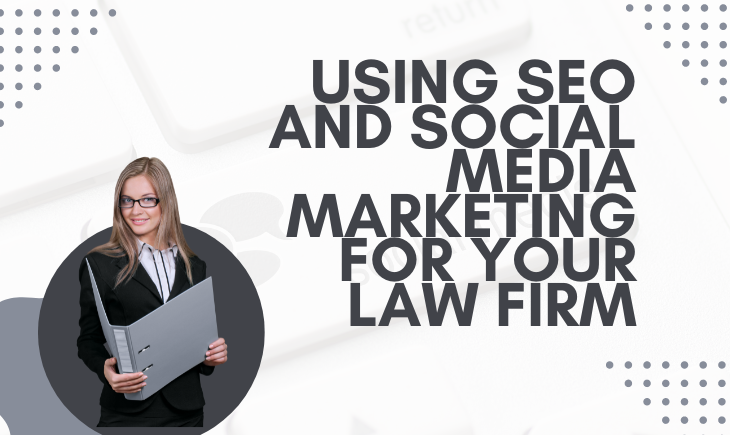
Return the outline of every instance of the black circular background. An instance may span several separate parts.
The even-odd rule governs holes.
[[[195,228],[183,225],[183,231],[187,242],[195,253],[206,262],[208,276],[214,276],[214,296],[219,336],[225,338],[228,345],[229,360],[216,368],[211,376],[200,376],[206,404],[203,428],[188,429],[186,433],[201,434],[217,425],[237,407],[249,390],[256,376],[262,358],[264,342],[264,322],[261,304],[253,282],[244,268],[232,253],[213,238]],[[38,340],[44,370],[56,394],[66,407],[81,421],[99,433],[127,433],[117,428],[96,428],[100,415],[99,400],[102,388],[98,378],[78,357],[76,342],[79,332],[78,322],[80,314],[79,298],[80,290],[78,271],[84,256],[95,247],[109,241],[112,231],[108,228],[87,239],[68,256],[55,273],[44,296],[39,317]],[[130,428],[128,432],[137,434],[160,433],[153,428]]]

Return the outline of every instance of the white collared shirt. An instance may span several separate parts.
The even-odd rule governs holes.
[[[177,245],[171,242],[168,244],[172,245],[168,249],[158,250],[143,242],[137,239],[137,243],[139,258],[140,262],[156,286],[162,298],[163,303],[167,302],[171,290],[173,285],[176,271],[175,267],[177,251]]]

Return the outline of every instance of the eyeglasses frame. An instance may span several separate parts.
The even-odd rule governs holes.
[[[160,202],[160,198],[148,197],[142,197],[144,198],[136,199],[136,200],[129,198],[132,202],[132,203],[131,207],[122,207],[120,203],[122,198],[119,199],[118,204],[118,208],[123,209],[127,209],[134,208],[134,203],[137,202],[140,206],[142,208],[153,208],[158,206]],[[155,199],[156,201],[155,205],[147,207],[142,205],[141,202],[142,199]]]

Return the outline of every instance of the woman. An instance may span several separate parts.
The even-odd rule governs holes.
[[[142,157],[132,162],[122,172],[116,184],[112,234],[109,242],[90,251],[82,262],[79,272],[81,287],[80,303],[81,307],[80,332],[77,342],[79,358],[97,375],[104,385],[100,399],[101,415],[98,426],[203,426],[203,411],[204,401],[199,375],[210,375],[216,366],[227,362],[227,345],[222,337],[210,344],[205,361],[174,380],[143,402],[126,400],[124,394],[138,392],[145,386],[147,377],[142,373],[117,374],[116,359],[110,357],[104,346],[105,340],[97,311],[86,261],[90,263],[109,322],[115,325],[130,325],[139,319],[202,280],[206,278],[206,264],[194,254],[185,241],[181,226],[174,187],[168,170],[159,159]]]

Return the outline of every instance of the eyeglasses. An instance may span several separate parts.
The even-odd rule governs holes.
[[[124,197],[119,199],[119,208],[133,208],[135,202],[138,202],[141,207],[146,208],[151,208],[155,207],[160,203],[160,199],[152,197],[145,197],[140,199],[134,200],[130,198]]]

